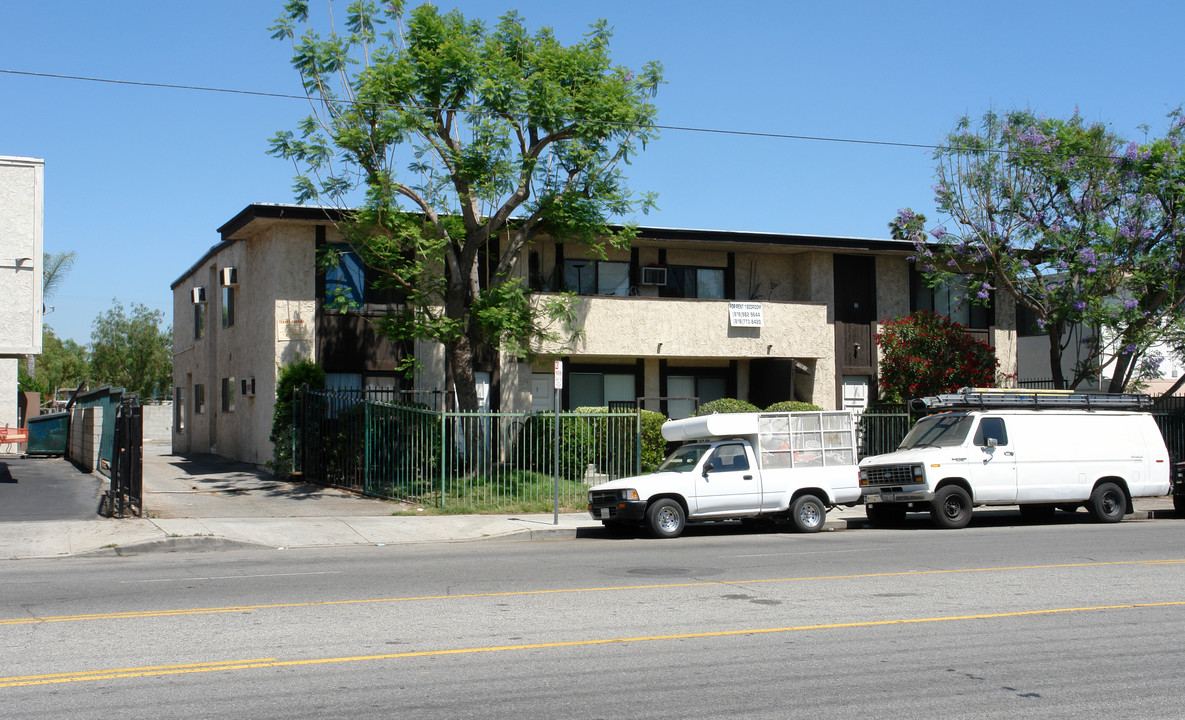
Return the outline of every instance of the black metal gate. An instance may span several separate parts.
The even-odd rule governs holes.
[[[142,408],[135,397],[125,397],[121,401],[116,412],[110,487],[100,502],[99,513],[107,517],[143,516],[142,444],[143,426]]]

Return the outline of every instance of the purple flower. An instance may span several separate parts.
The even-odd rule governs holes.
[[[1126,159],[1134,161],[1137,157],[1138,151],[1138,144],[1134,142],[1129,142],[1126,148],[1125,155]]]
[[[1076,300],[1073,305],[1074,309],[1078,311],[1083,311],[1087,308],[1087,303],[1082,300]]]
[[[1124,307],[1129,310],[1135,309],[1139,304],[1138,300],[1131,298],[1124,301]]]
[[[977,297],[981,299],[987,299],[991,296],[987,289],[982,289],[977,293]]]
[[[932,236],[937,240],[941,240],[947,233],[944,227],[939,226],[939,227],[934,228],[930,231]]]

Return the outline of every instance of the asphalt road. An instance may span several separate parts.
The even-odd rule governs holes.
[[[1164,520],[1113,525],[1067,524],[939,530],[872,530],[804,535],[700,532],[671,542],[596,534],[562,542],[500,542],[304,551],[247,551],[15,562],[5,565],[0,591],[0,704],[5,718],[382,717],[436,718],[799,717],[1179,717],[1185,690],[1176,676],[1185,635],[1185,525]]]
[[[0,522],[87,519],[95,519],[99,498],[109,481],[105,476],[81,472],[68,463],[54,458],[26,458],[11,462],[0,460]]]

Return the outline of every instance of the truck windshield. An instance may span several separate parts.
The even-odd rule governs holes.
[[[921,447],[945,447],[961,445],[965,440],[973,419],[965,413],[945,413],[920,419],[901,442],[898,449],[905,450]]]
[[[656,472],[692,472],[710,446],[702,444],[684,445],[676,450],[657,468]]]

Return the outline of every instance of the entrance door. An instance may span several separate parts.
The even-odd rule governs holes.
[[[837,377],[856,376],[876,377],[873,325],[876,317],[875,256],[835,255],[834,260],[834,288],[836,355],[836,373]],[[841,388],[839,402],[844,402]]]
[[[866,376],[842,376],[842,409],[849,410],[857,414],[861,413],[867,408],[870,397],[870,378]]]

